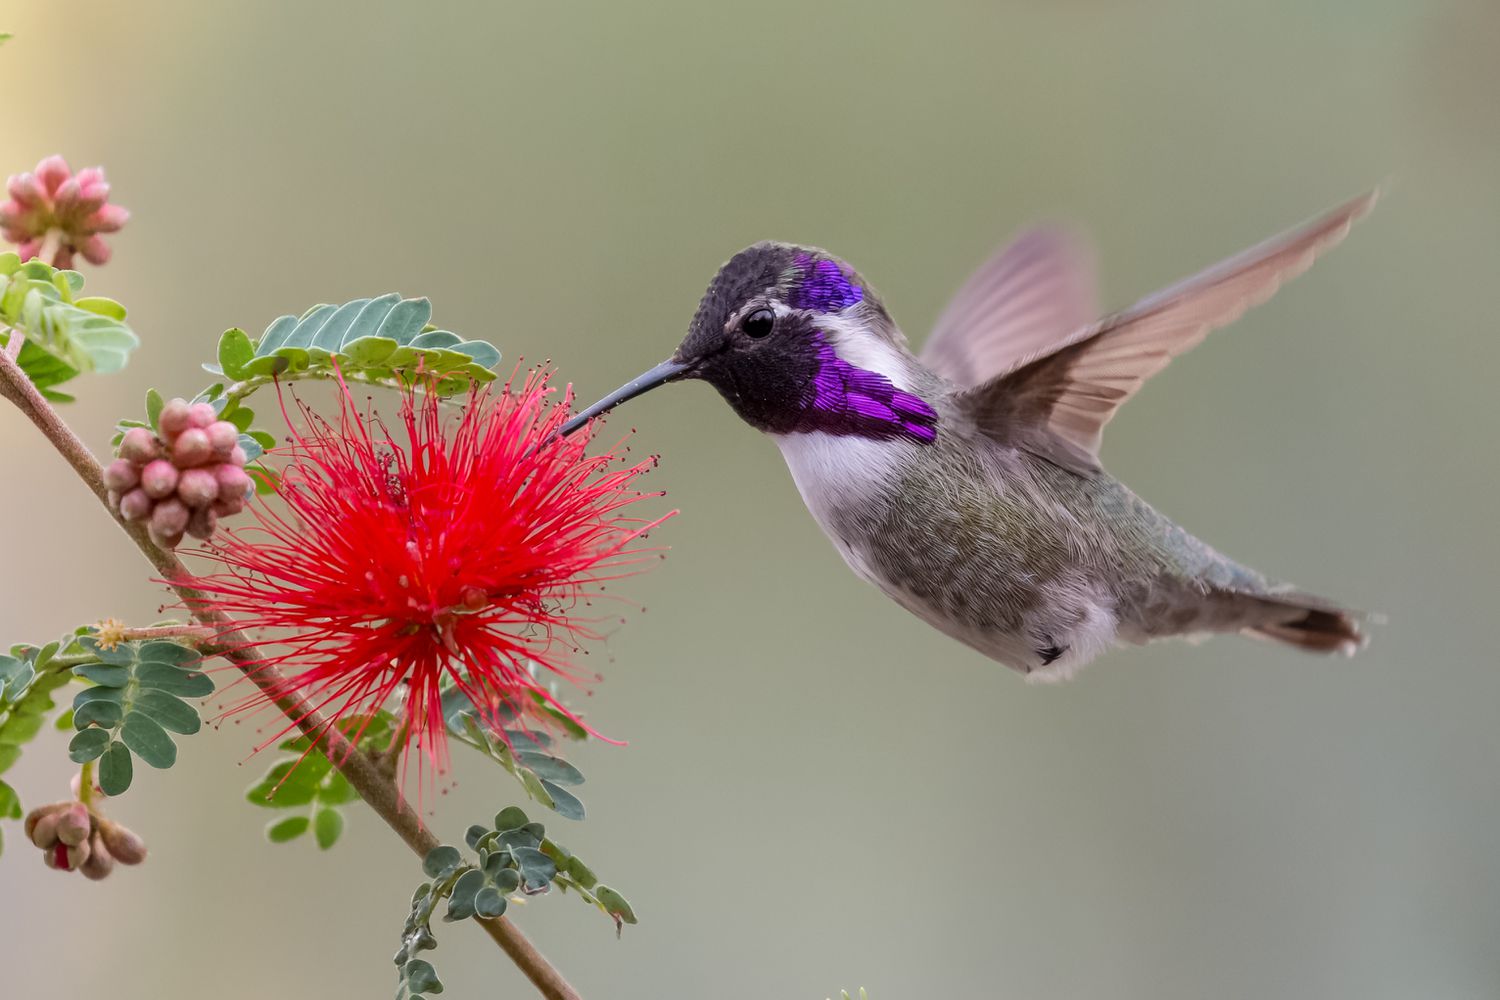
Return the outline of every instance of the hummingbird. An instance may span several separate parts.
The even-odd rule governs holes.
[[[1062,680],[1117,644],[1235,632],[1314,652],[1352,654],[1364,644],[1359,613],[1273,580],[1220,554],[1150,506],[1100,466],[1101,433],[1116,411],[1171,360],[1267,298],[1345,236],[1376,200],[1373,191],[1100,319],[1089,255],[1072,231],[1047,227],[1026,230],[973,273],[941,315],[921,352],[915,354],[873,287],[845,261],[821,249],[778,242],[759,242],[735,254],[712,278],[683,341],[671,357],[574,416],[560,430],[569,435],[623,402],[671,381],[702,380],[713,386],[740,417],[775,441],[811,514],[855,574],[940,631],[1037,681]]]

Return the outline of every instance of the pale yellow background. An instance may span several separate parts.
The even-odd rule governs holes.
[[[587,707],[597,725],[631,745],[583,750],[589,820],[555,830],[636,902],[643,923],[617,941],[607,921],[568,898],[538,900],[517,918],[589,998],[817,999],[863,982],[876,1000],[974,997],[1187,1000],[1482,998],[1500,995],[1500,674],[1495,665],[1497,274],[1500,215],[1500,6],[1374,1],[755,4],[171,2],[6,4],[0,174],[60,150],[77,166],[102,162],[133,219],[89,287],[124,299],[145,342],[126,374],[80,380],[68,416],[102,453],[114,418],[137,411],[146,386],[191,393],[221,329],[387,289],[432,296],[440,323],[528,358],[552,357],[590,398],[669,354],[718,262],[761,237],[818,243],[857,263],[916,340],[966,271],[1018,224],[1046,215],[1084,221],[1099,235],[1107,302],[1119,305],[1384,179],[1392,190],[1376,214],[1314,272],[1153,382],[1109,430],[1106,461],[1148,498],[1232,555],[1391,618],[1359,660],[1319,661],[1241,639],[1123,651],[1063,689],[1039,689],[929,630],[851,578],[804,511],[777,454],[703,386],[674,387],[635,403],[614,427],[636,426],[681,517],[657,536],[674,550],[661,568],[620,588],[649,607],[591,658],[608,676]],[[336,851],[267,845],[241,791],[261,769],[245,726],[184,740],[175,772],[144,772],[115,811],[151,842],[151,862],[98,885],[44,871],[12,825],[0,867],[0,996],[160,998],[382,997],[417,861],[360,810]],[[16,414],[1,413],[4,642],[45,638],[103,615],[149,621],[164,598],[135,552]],[[455,998],[529,995],[487,938],[445,926],[435,958]],[[518,796],[510,779],[467,761],[432,821],[448,839]],[[31,803],[66,794],[65,737],[51,733],[9,774]]]

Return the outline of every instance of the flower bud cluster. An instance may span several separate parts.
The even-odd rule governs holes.
[[[118,231],[130,216],[126,209],[108,202],[110,188],[100,167],[83,168],[75,174],[61,156],[50,156],[40,162],[35,171],[11,176],[7,184],[8,199],[0,204],[0,235],[16,244],[23,261],[40,255],[49,234],[57,232],[57,247],[52,264],[59,268],[71,268],[75,252],[93,264],[100,265],[109,261],[111,250],[101,235]]]
[[[128,828],[96,814],[80,801],[64,801],[38,807],[26,816],[23,828],[28,839],[43,852],[44,863],[50,868],[66,871],[81,871],[88,879],[99,880],[111,874],[116,864],[135,865],[144,860],[147,851],[144,841]]]
[[[247,455],[238,444],[239,431],[232,423],[220,420],[209,403],[188,403],[179,397],[165,404],[158,419],[160,437],[143,427],[128,429],[119,446],[116,459],[105,468],[103,476],[111,505],[124,520],[145,523],[154,542],[165,548],[175,548],[186,534],[205,540],[215,531],[219,517],[241,512],[253,487],[245,467]]]

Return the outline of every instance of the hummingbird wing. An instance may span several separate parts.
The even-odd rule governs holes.
[[[971,387],[1019,366],[1098,317],[1092,252],[1080,235],[1062,228],[1045,227],[1024,231],[977,269],[954,296],[938,320],[919,357],[926,366],[960,386]]]
[[[1131,307],[1082,328],[1008,372],[959,394],[958,399],[989,436],[1026,449],[1060,466],[1088,476],[1099,471],[1098,451],[1103,427],[1148,378],[1203,339],[1209,331],[1232,322],[1252,306],[1268,300],[1281,283],[1304,272],[1319,254],[1342,240],[1352,223],[1370,210],[1379,192],[1372,191],[1312,220],[1143,299]]]

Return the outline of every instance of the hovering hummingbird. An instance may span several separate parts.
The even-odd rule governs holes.
[[[577,414],[561,430],[570,434],[620,403],[670,381],[699,378],[712,384],[747,423],[769,434],[780,448],[807,507],[854,572],[938,630],[1037,680],[1063,679],[1114,644],[1229,631],[1272,639],[1312,652],[1353,654],[1363,643],[1358,614],[1265,577],[1221,555],[1152,508],[1100,467],[1100,434],[1117,409],[1169,361],[1260,302],[1340,240],[1376,200],[1375,191],[1098,320],[1088,254],[1063,230],[1027,231],[976,271],[943,313],[918,356],[869,284],[843,260],[816,248],[764,241],[739,252],[717,272],[674,356]]]

